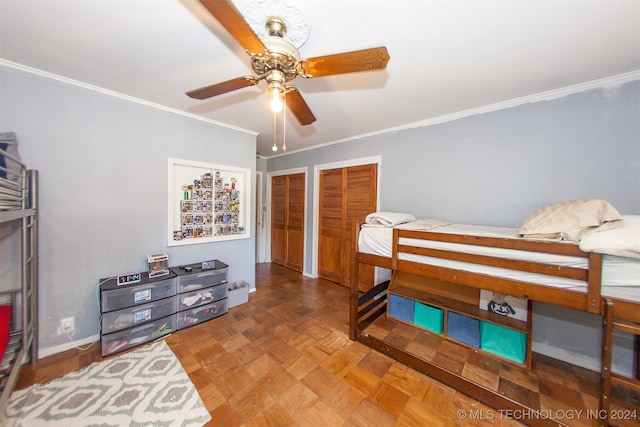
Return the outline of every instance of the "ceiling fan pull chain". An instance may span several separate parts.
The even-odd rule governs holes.
[[[287,148],[286,147],[286,110],[287,112],[286,91],[283,96],[283,144],[282,149],[283,153],[286,153]]]

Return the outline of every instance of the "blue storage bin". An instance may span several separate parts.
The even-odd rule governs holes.
[[[476,348],[480,348],[480,324],[479,320],[453,312],[448,312],[448,318],[447,335],[451,338]]]
[[[390,294],[389,303],[389,316],[401,320],[411,323],[413,323],[414,315],[414,311],[415,301],[394,294]]]
[[[416,301],[414,311],[414,323],[418,326],[438,334],[442,333],[443,327],[443,310],[439,308],[433,307]]]
[[[481,330],[481,349],[485,351],[519,363],[524,363],[527,351],[527,336],[525,333],[483,321],[480,326]]]

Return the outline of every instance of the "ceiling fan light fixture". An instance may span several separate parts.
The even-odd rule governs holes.
[[[273,143],[272,150],[273,152],[277,152],[278,151],[277,142],[276,144],[277,130],[277,113],[274,112],[273,117]]]
[[[284,73],[278,70],[272,70],[267,77],[267,83],[268,81],[266,92],[271,101],[270,102],[270,107],[273,112],[278,112],[282,110],[283,104],[283,98],[286,90],[284,84],[285,78]]]
[[[267,94],[270,99],[270,107],[273,112],[278,112],[282,110],[283,104],[283,99],[285,92],[284,86],[281,82],[277,81],[270,81],[267,87]]]
[[[271,110],[275,113],[282,111],[283,107],[282,97],[281,96],[274,92],[274,95],[273,95],[269,104]]]
[[[278,150],[275,138],[275,122],[277,111],[283,110],[283,129],[286,128],[286,110],[289,109],[303,127],[312,124],[316,119],[303,97],[296,87],[288,84],[298,76],[306,78],[324,77],[332,75],[384,69],[389,61],[389,54],[384,46],[302,59],[298,50],[308,37],[309,27],[303,15],[295,5],[293,0],[245,0],[247,4],[244,15],[233,5],[237,0],[199,0],[208,11],[246,51],[250,56],[250,65],[255,75],[236,78],[187,92],[187,96],[196,99],[206,99],[239,89],[256,85],[264,79],[267,84],[267,93],[274,116],[274,151]],[[284,129],[282,151],[286,151]]]

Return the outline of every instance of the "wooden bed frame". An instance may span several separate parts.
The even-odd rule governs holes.
[[[640,391],[640,381],[610,373],[613,328],[640,335],[640,304],[601,297],[600,290],[603,258],[601,254],[582,252],[577,245],[563,243],[474,236],[397,229],[393,229],[392,256],[388,257],[358,252],[358,240],[361,224],[355,221],[352,224],[352,233],[350,309],[350,337],[434,378],[498,410],[532,410],[524,405],[407,351],[391,342],[375,337],[366,330],[375,320],[386,313],[390,282],[380,284],[363,293],[358,288],[359,265],[377,266],[392,270],[394,274],[401,272],[428,278],[424,282],[489,290],[541,302],[596,314],[603,316],[603,343],[601,381],[602,390],[600,408],[609,412],[609,399],[612,383],[617,384]],[[587,286],[587,293],[583,292],[534,284],[511,279],[503,279],[485,275],[404,260],[399,257],[403,253],[428,256],[498,267],[584,281]],[[588,259],[588,268],[576,268],[442,250],[424,248],[399,243],[401,238],[422,239],[571,256]],[[530,420],[531,425],[564,425],[556,420]],[[601,425],[608,425],[608,419],[604,418]]]

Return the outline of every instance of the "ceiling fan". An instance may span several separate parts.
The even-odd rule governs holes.
[[[267,83],[267,94],[271,100],[271,108],[275,111],[282,107],[283,100],[301,124],[306,126],[317,120],[300,93],[295,87],[287,84],[298,76],[306,78],[322,77],[338,74],[384,69],[389,59],[388,53],[385,47],[379,47],[305,59],[301,59],[300,55],[296,47],[284,38],[287,31],[286,21],[276,16],[267,17],[265,24],[267,36],[260,39],[230,0],[199,0],[212,15],[247,52],[250,56],[251,67],[256,75],[239,77],[234,79],[196,89],[186,93],[190,98],[205,99],[246,87],[254,86],[264,79]]]

